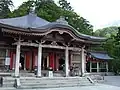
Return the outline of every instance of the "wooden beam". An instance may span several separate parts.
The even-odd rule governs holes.
[[[62,46],[58,46],[50,45],[40,45],[44,48],[51,48],[60,49],[64,49],[65,51],[66,47]],[[29,46],[38,47],[38,44],[36,43],[23,42],[21,42],[20,45],[23,46]],[[81,48],[72,47],[68,47],[68,50],[77,51],[81,51]],[[19,43],[17,42],[16,42],[11,45],[17,45]]]
[[[20,45],[23,46],[29,46],[38,47],[38,44],[34,43],[25,42],[21,42]],[[16,42],[11,45],[17,45],[19,43],[17,42]]]
[[[61,49],[65,49],[65,47],[63,46],[59,46],[47,45],[42,45],[43,48],[50,48]]]

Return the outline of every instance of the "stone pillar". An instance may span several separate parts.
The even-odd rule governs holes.
[[[38,51],[38,57],[37,61],[38,59],[37,66],[37,77],[41,77],[41,67],[42,55],[42,47],[40,43],[39,42]]]
[[[17,45],[16,51],[16,55],[15,66],[15,77],[19,77],[19,67],[20,55],[20,40]]]
[[[97,62],[97,72],[99,72],[99,62]]]
[[[90,60],[90,74],[92,71],[92,62]]]
[[[84,48],[82,48],[81,51],[81,76],[84,76],[85,72],[85,59]]]
[[[65,67],[66,77],[69,76],[69,54],[68,45],[65,50]]]

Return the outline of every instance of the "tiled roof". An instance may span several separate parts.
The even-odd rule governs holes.
[[[98,59],[107,60],[114,59],[112,58],[106,53],[93,52],[90,52],[90,55],[95,58]]]

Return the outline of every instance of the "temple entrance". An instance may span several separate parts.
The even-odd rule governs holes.
[[[90,61],[87,61],[86,66],[86,71],[89,72],[90,72]]]
[[[47,70],[48,69],[47,64],[47,57],[43,57],[42,64],[42,68],[43,70]]]
[[[64,70],[65,68],[65,59],[61,58],[59,60],[59,70]]]
[[[21,53],[20,56],[20,69],[23,70],[24,70],[24,67],[25,57],[24,53]]]

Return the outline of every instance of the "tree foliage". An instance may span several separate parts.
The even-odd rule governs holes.
[[[66,10],[73,11],[72,6],[71,8],[70,3],[65,0],[59,0],[59,4],[62,9]]]
[[[114,27],[116,26],[112,27],[109,27],[101,29],[96,30],[94,33],[95,36],[98,36],[110,38],[112,34],[113,35],[117,35],[116,34],[118,31],[118,27]]]
[[[59,16],[64,16],[67,22],[77,30],[82,33],[90,35],[94,34],[93,33],[93,26],[89,24],[89,21],[88,21],[82,17],[81,17],[75,12],[73,10],[69,3],[65,0],[59,0],[59,4],[60,4],[59,6],[57,5],[56,4],[53,0],[30,0],[26,2],[24,2],[20,5],[18,9],[16,9],[8,15],[10,16],[8,17],[14,17],[23,16],[29,13],[31,7],[35,7],[35,11],[38,16],[48,21],[52,22],[58,19],[59,18],[61,17]]]
[[[9,15],[10,11],[10,7],[14,6],[13,5],[13,2],[10,0],[0,0],[0,18],[7,18]]]
[[[120,28],[118,28],[118,31],[116,35],[112,35],[106,42],[104,45],[105,50],[109,53],[110,56],[114,58],[115,59],[111,60],[111,63],[112,67],[111,67],[113,71],[117,74],[120,72]]]

